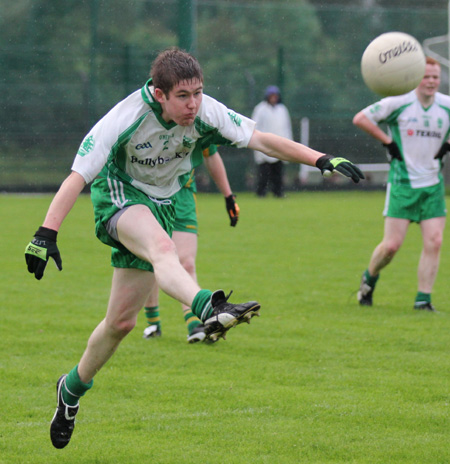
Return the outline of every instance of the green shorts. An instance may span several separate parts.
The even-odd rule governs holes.
[[[173,230],[180,232],[188,232],[197,234],[198,230],[197,213],[197,206],[195,190],[191,184],[182,188],[175,196],[176,200],[175,205],[175,218]]]
[[[164,230],[171,236],[174,222],[176,201],[175,196],[170,199],[160,200],[152,199],[142,192],[130,185],[117,180],[100,178],[95,180],[91,187],[91,197],[94,208],[95,230],[96,237],[104,243],[112,247],[111,260],[112,267],[123,268],[134,268],[153,272],[153,268],[151,264],[138,258],[133,254],[119,242],[112,238],[107,230],[106,226],[108,222],[113,216],[124,208],[137,204],[147,205]]]
[[[439,217],[445,217],[447,212],[445,202],[445,189],[443,181],[433,186],[413,189],[409,185],[388,183],[386,195],[386,201],[383,215],[389,217],[405,219],[419,223],[424,220]]]

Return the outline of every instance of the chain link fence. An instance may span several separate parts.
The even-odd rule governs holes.
[[[277,84],[282,88],[284,101],[291,113],[296,141],[300,139],[301,118],[309,118],[309,145],[321,151],[347,157],[358,163],[385,163],[383,148],[352,126],[353,114],[379,98],[364,86],[359,70],[360,58],[365,47],[376,35],[391,30],[401,30],[414,36],[420,41],[447,33],[447,10],[442,8],[395,8],[362,5],[342,5],[331,3],[283,2],[245,3],[197,0],[197,55],[205,72],[205,92],[248,117],[268,84]],[[33,10],[25,15],[9,13],[14,34],[24,33],[14,38],[5,34],[9,24],[2,23],[0,55],[1,74],[0,79],[0,191],[54,191],[70,171],[73,158],[84,135],[96,121],[121,99],[145,83],[152,59],[164,47],[177,44],[176,1],[157,2],[148,0],[132,0],[125,19],[121,13],[121,3],[112,1],[99,6],[109,5],[108,15],[100,13],[95,24],[89,15],[88,1],[58,3],[60,30],[39,6],[49,3],[35,0]],[[247,150],[221,147],[233,190],[253,190],[255,170],[252,154]],[[301,188],[298,166],[288,165],[286,171],[287,189]],[[380,187],[386,177],[373,173],[370,182],[363,183],[358,188]],[[214,188],[201,168],[197,175],[200,189]],[[445,68],[442,90],[448,90],[448,74]],[[64,8],[76,8],[79,3],[79,20],[75,9],[65,16]],[[308,182],[322,185],[322,180],[311,175]],[[158,22],[154,21],[155,8],[158,12]],[[29,36],[33,33],[38,38],[37,42]]]

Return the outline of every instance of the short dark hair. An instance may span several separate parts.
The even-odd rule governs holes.
[[[203,83],[203,73],[200,65],[196,58],[187,52],[176,47],[171,47],[158,54],[151,67],[150,75],[154,87],[162,90],[167,96],[173,87],[182,81],[189,81],[196,79]]]

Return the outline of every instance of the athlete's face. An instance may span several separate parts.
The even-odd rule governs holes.
[[[440,66],[435,64],[426,64],[425,74],[421,82],[417,88],[418,94],[424,97],[431,97],[438,91],[440,83],[440,79],[441,71]]]
[[[202,101],[203,91],[203,85],[200,80],[195,79],[188,81],[182,81],[173,87],[167,96],[158,88],[155,89],[155,98],[161,105],[163,110],[162,117],[167,123],[172,121],[181,126],[187,126],[193,124],[200,107]]]

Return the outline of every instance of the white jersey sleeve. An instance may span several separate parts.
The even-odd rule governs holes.
[[[85,137],[78,150],[72,166],[72,170],[80,174],[85,180],[87,184],[96,178],[107,162],[109,156],[114,146],[119,142],[121,137],[125,137],[126,133],[130,126],[130,121],[137,121],[148,112],[149,109],[142,105],[141,90],[135,92],[126,99],[120,102],[113,108],[100,120],[96,124]]]
[[[255,122],[251,119],[235,112],[216,100],[204,94],[201,107],[198,115],[197,130],[202,134],[214,132],[219,140],[223,138],[227,144],[235,146],[239,148],[247,148],[255,128]],[[220,141],[214,143],[221,145]]]
[[[403,106],[412,103],[416,99],[415,92],[413,91],[409,93],[401,96],[391,97],[387,97],[363,109],[363,113],[369,120],[375,124],[386,121],[394,112]]]

